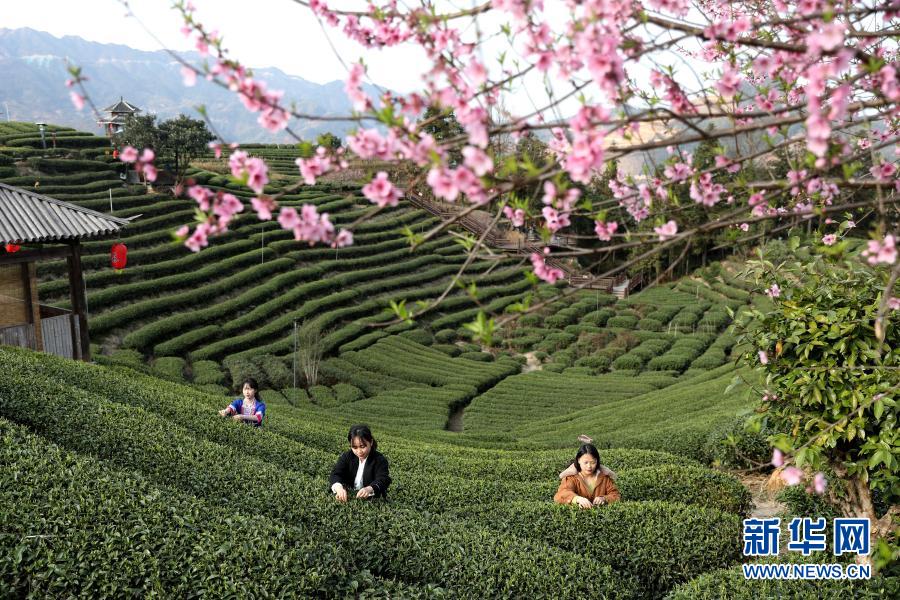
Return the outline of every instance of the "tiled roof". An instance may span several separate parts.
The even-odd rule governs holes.
[[[107,215],[58,200],[30,191],[0,183],[0,243],[20,243],[58,241],[92,237],[116,232],[129,223],[129,220]]]

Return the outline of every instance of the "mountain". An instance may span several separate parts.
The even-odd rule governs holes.
[[[196,105],[205,105],[215,127],[230,142],[292,142],[292,138],[283,132],[274,135],[256,124],[257,114],[248,112],[233,93],[200,78],[194,87],[184,87],[180,73],[181,65],[165,51],[152,52],[136,50],[123,45],[91,42],[75,36],[58,37],[28,28],[12,29],[0,28],[0,79],[4,84],[0,97],[0,120],[8,115],[11,120],[54,123],[101,134],[93,114],[86,108],[79,112],[72,105],[65,82],[69,77],[66,66],[67,60],[81,67],[86,76],[89,95],[100,110],[118,101],[120,97],[161,119],[170,118],[182,113],[198,119]],[[314,83],[274,68],[254,68],[254,78],[265,81],[269,90],[284,90],[286,102],[294,102],[296,111],[324,115],[349,115],[351,108],[343,89],[343,81],[337,80],[323,85]],[[328,122],[324,123],[294,121],[289,125],[299,135],[308,140],[327,130],[341,136],[355,127],[353,123]],[[181,55],[194,64],[202,64],[202,59],[198,53],[188,52]],[[379,96],[375,88],[363,87],[373,97]]]

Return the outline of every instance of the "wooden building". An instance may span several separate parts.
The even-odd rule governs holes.
[[[111,137],[113,134],[122,133],[124,130],[124,124],[128,117],[133,116],[137,116],[142,110],[121,98],[118,102],[105,108],[103,112],[108,114],[107,118],[98,121],[98,125],[104,128],[106,134]]]
[[[81,260],[81,240],[115,233],[128,224],[129,220],[113,217],[29,191],[0,183],[0,343],[30,348],[66,357],[90,361],[90,356],[85,289]],[[36,263],[41,260],[67,259],[71,311],[40,304],[37,291]]]

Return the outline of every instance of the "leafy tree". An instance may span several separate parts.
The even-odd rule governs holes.
[[[317,146],[322,146],[328,149],[335,150],[342,146],[342,139],[330,132],[326,132],[318,136],[316,142]]]
[[[113,137],[113,143],[118,147],[131,146],[139,149],[151,148],[156,152],[158,162],[171,165],[177,181],[181,181],[190,161],[201,156],[207,151],[209,142],[214,139],[204,121],[182,115],[157,124],[155,114],[128,117],[125,123],[123,132]]]
[[[847,241],[843,241],[828,250],[829,256],[813,255],[807,260],[776,264],[764,258],[750,263],[748,271],[764,286],[777,285],[771,305],[762,302],[736,319],[740,343],[745,344],[744,362],[755,365],[765,376],[765,390],[757,418],[780,432],[769,439],[781,451],[792,456],[798,468],[831,470],[845,485],[830,491],[831,498],[845,516],[871,518],[874,535],[886,537],[893,528],[891,521],[900,501],[900,433],[896,398],[900,392],[900,327],[881,316],[886,274],[867,266],[858,256],[842,257]],[[896,505],[885,515],[879,515],[873,500],[873,491],[883,496],[888,505]],[[799,239],[794,238],[793,247],[799,246]]]

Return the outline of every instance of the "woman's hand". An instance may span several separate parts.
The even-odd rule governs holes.
[[[222,417],[223,417],[227,416],[228,412],[228,408],[218,411],[218,414]]]
[[[233,415],[232,419],[237,421],[241,421],[243,420],[243,416],[240,414],[237,414]]]
[[[372,486],[366,486],[361,489],[357,492],[356,499],[366,499],[374,496],[375,492]]]
[[[593,506],[598,506],[605,505],[606,503],[606,498],[602,496],[599,496],[593,500]]]
[[[576,498],[576,502],[580,508],[585,509],[591,509],[592,505],[591,501],[586,498],[578,496]]]
[[[341,485],[335,492],[335,498],[338,502],[345,503],[347,502],[347,492],[345,488]]]

